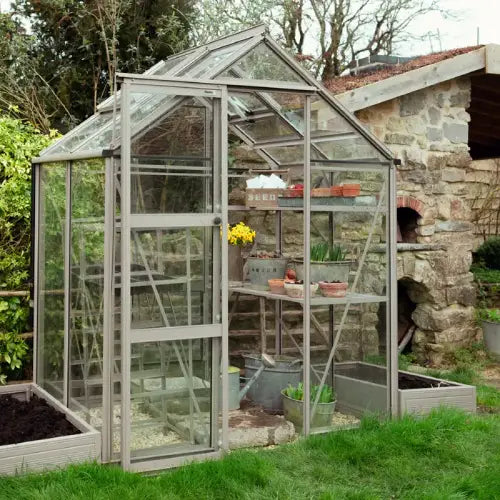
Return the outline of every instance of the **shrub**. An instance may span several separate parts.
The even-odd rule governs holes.
[[[500,309],[478,309],[476,312],[477,317],[478,321],[487,321],[495,323],[500,323]]]
[[[500,237],[490,237],[480,246],[476,252],[477,257],[490,269],[500,269]]]
[[[13,372],[21,368],[23,358],[25,357],[28,347],[24,340],[16,333],[0,333],[0,384],[5,384],[8,374]]]

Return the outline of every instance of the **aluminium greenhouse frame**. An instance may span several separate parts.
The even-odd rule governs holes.
[[[227,271],[227,224],[231,211],[242,211],[245,207],[228,205],[228,129],[256,152],[272,167],[281,167],[282,163],[268,151],[271,147],[303,147],[303,160],[287,163],[287,167],[302,166],[304,179],[303,232],[304,282],[310,282],[311,215],[312,209],[311,192],[312,164],[327,171],[384,172],[385,178],[377,204],[372,208],[374,215],[361,263],[364,263],[378,215],[386,212],[386,272],[387,278],[385,298],[355,297],[339,300],[312,298],[307,293],[300,303],[303,309],[304,434],[311,434],[311,407],[314,414],[317,402],[311,403],[311,308],[318,304],[344,305],[340,328],[333,340],[321,382],[323,386],[333,360],[350,304],[376,302],[387,305],[387,367],[388,411],[397,415],[397,294],[396,275],[395,167],[390,152],[332,97],[318,82],[271,39],[262,27],[256,27],[176,55],[156,65],[143,75],[119,74],[120,91],[99,105],[99,113],[110,117],[107,122],[99,124],[99,114],[81,124],[33,160],[35,201],[34,234],[35,330],[37,337],[43,311],[41,276],[42,188],[41,169],[51,168],[48,164],[62,164],[65,171],[64,187],[65,199],[63,232],[64,332],[61,402],[66,406],[75,405],[69,388],[72,308],[72,200],[74,196],[72,181],[76,162],[102,158],[104,170],[104,215],[100,231],[103,237],[102,316],[102,458],[104,462],[119,460],[125,469],[148,470],[175,466],[188,461],[216,457],[228,448],[228,406],[229,320],[228,301],[230,293],[248,293],[274,300],[276,315],[281,318],[283,298],[237,286],[230,289]],[[120,457],[113,452],[115,360],[115,286],[120,290],[120,326],[121,367],[118,378],[122,388],[130,388],[133,343],[156,342],[171,342],[178,358],[183,358],[173,342],[194,338],[192,331],[213,339],[211,364],[211,441],[205,450],[185,451],[132,460],[130,449],[131,409],[130,390],[121,391]],[[132,113],[159,95],[159,104],[141,120],[146,131],[162,118],[175,111],[177,104],[168,97],[183,99],[193,97],[202,103],[212,102],[213,145],[211,170],[215,186],[220,190],[204,213],[140,214],[131,212],[131,143],[135,133],[131,121]],[[134,231],[189,227],[201,224],[211,228],[213,242],[212,273],[220,272],[220,287],[213,273],[212,295],[220,297],[220,303],[212,302],[212,321],[206,325],[169,327],[167,315],[163,313],[164,327],[132,330],[131,279],[131,255]],[[341,137],[357,135],[378,152],[379,157],[350,160],[327,159],[317,144],[340,134],[313,138],[310,123],[313,97],[320,99],[352,128]],[[278,140],[257,140],[239,128],[237,118],[228,124],[228,103],[233,93],[256,93],[265,105],[267,114],[272,113],[293,132],[292,136]],[[298,77],[296,81],[267,80],[244,77],[234,65],[261,44]],[[283,92],[304,98],[302,127],[289,119],[268,95]],[[203,76],[181,74],[185,71],[195,71],[215,53],[237,47],[226,58],[214,59]],[[35,381],[43,386],[42,367],[40,336],[35,357]],[[89,148],[106,130],[112,132],[107,147]],[[116,250],[121,246],[121,272],[119,285],[115,283]],[[276,214],[276,246],[282,239],[282,210]],[[162,301],[144,256],[148,278],[158,304]],[[78,137],[83,134],[78,147],[65,151],[63,145]],[[280,349],[281,325],[276,321],[276,353]],[[221,228],[222,238],[219,249],[215,236],[215,227]],[[191,400],[196,401],[192,379],[187,388]],[[119,216],[116,211],[117,186],[121,202]],[[219,76],[232,67],[232,77]],[[120,245],[115,242],[118,229],[122,235]],[[134,94],[146,95],[131,104]],[[351,212],[368,212],[364,209],[352,207]],[[218,386],[222,388],[220,405],[218,401]],[[358,281],[362,266],[356,275],[354,287]],[[320,159],[312,159],[312,152]],[[172,63],[170,70],[161,74]]]

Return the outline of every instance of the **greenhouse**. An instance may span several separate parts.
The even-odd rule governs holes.
[[[118,74],[119,91],[98,106],[98,112],[45,150],[34,163],[34,252],[36,349],[35,382],[101,433],[102,462],[118,462],[126,469],[144,471],[175,466],[184,462],[218,456],[230,448],[282,443],[298,435],[356,426],[364,411],[398,414],[396,287],[395,165],[390,152],[259,26],[171,56],[141,75]]]

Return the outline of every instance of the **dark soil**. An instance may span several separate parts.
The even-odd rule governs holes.
[[[58,411],[48,404],[45,400],[41,399],[34,394],[29,402],[20,401],[9,395],[0,396],[0,445],[13,444],[80,433],[80,431],[76,428],[66,419],[64,414]]]
[[[427,380],[422,378],[417,375],[411,375],[407,374],[399,373],[399,389],[417,389],[428,388],[447,387],[451,387],[455,385],[444,382],[436,382]]]

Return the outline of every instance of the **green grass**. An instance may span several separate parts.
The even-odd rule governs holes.
[[[497,499],[500,491],[500,417],[496,415],[472,416],[454,410],[440,410],[423,419],[408,418],[381,422],[374,418],[363,419],[361,429],[314,436],[270,450],[234,452],[222,460],[191,465],[151,477],[126,473],[117,468],[94,465],[71,467],[66,470],[40,475],[0,479],[0,499],[64,500],[75,499],[95,500],[100,499],[305,499],[466,499]]]

